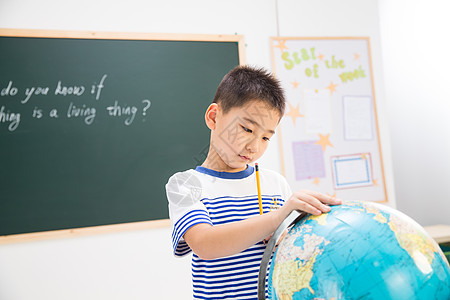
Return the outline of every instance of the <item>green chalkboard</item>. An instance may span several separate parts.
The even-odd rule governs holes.
[[[6,235],[164,219],[168,218],[165,184],[172,174],[202,164],[209,144],[209,130],[204,123],[204,114],[214,95],[218,85],[225,74],[239,63],[239,40],[203,40],[163,39],[138,39],[68,38],[21,36],[5,36],[2,30],[0,36],[0,235]]]

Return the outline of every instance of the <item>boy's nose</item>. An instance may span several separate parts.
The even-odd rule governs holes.
[[[250,141],[247,145],[247,150],[253,153],[255,153],[259,151],[259,144],[257,139],[254,139]]]

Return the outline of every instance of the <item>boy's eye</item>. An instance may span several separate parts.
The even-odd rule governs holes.
[[[244,131],[251,133],[252,133],[252,130],[249,129],[243,126],[240,127],[242,127]]]
[[[262,138],[266,141],[270,141],[270,139],[266,137]]]

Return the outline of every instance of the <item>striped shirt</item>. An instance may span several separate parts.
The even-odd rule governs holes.
[[[259,204],[255,174],[253,166],[249,166],[243,171],[231,173],[214,171],[203,167],[199,167],[174,174],[165,186],[169,203],[169,210],[172,227],[172,239],[174,255],[183,256],[192,251],[182,237],[186,231],[195,224],[206,223],[212,225],[226,224],[242,220],[259,214]],[[231,256],[209,260],[200,259],[194,252],[192,256],[192,278],[194,299],[257,299],[257,286],[259,269],[265,246],[262,241],[239,253]],[[268,212],[282,206],[291,193],[289,186],[284,177],[277,173],[266,169],[260,169],[260,176],[263,211]]]

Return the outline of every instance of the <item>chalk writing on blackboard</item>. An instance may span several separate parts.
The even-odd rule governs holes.
[[[103,74],[99,82],[88,86],[64,82],[63,80],[56,79],[54,86],[40,86],[38,85],[19,88],[13,80],[7,80],[5,85],[0,80],[0,97],[5,98],[11,98],[18,101],[22,105],[29,106],[30,110],[23,109],[11,108],[4,104],[0,105],[0,129],[4,126],[8,131],[12,132],[16,130],[20,127],[21,119],[21,114],[29,113],[33,119],[51,118],[56,119],[81,119],[87,125],[93,125],[98,112],[104,112],[107,116],[115,118],[122,118],[124,125],[129,126],[136,120],[139,110],[142,110],[142,121],[146,120],[146,116],[151,106],[151,100],[147,99],[132,99],[132,103],[142,103],[142,105],[129,105],[116,99],[109,99],[108,103],[114,103],[112,106],[101,102],[101,93],[106,86],[107,74]],[[91,102],[88,104],[71,100],[64,109],[58,108],[48,108],[45,110],[39,107],[39,103],[33,101],[33,96],[39,96],[44,97],[50,95],[64,98],[70,96],[86,100],[88,97]]]

